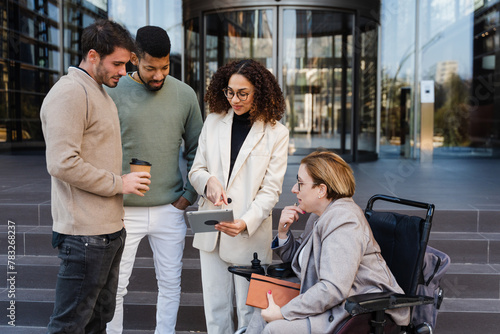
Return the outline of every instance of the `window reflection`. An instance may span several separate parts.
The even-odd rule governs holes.
[[[319,146],[344,151],[350,148],[350,141],[347,137],[350,129],[352,106],[352,40],[353,18],[351,14],[310,10],[284,9],[283,14],[283,55],[283,86],[287,107],[285,122],[290,129],[291,141],[293,146],[292,150],[314,149]]]
[[[496,56],[500,49],[500,37],[497,33],[500,23],[500,1],[425,0],[420,2],[419,38],[421,47],[417,50],[421,63],[415,75],[415,51],[409,44],[415,41],[415,17],[408,8],[414,8],[415,2],[406,6],[399,6],[398,0],[387,0],[382,3],[382,34],[383,38],[382,51],[382,75],[381,154],[384,157],[400,153],[399,146],[403,144],[401,139],[409,133],[411,149],[418,150],[419,135],[414,135],[418,129],[418,109],[420,101],[414,101],[415,92],[420,88],[414,86],[414,75],[423,80],[433,80],[435,85],[434,122],[434,131],[433,144],[435,157],[450,156],[494,156],[500,147],[500,103],[496,96],[500,94],[495,83],[499,75]],[[407,109],[412,115],[408,123],[401,122]],[[401,147],[401,152],[408,157],[419,156],[415,154],[407,155],[408,150]],[[404,128],[406,123],[411,129]]]
[[[55,0],[38,1],[9,1],[9,5],[3,11],[3,18],[0,22],[2,26],[2,39],[9,43],[0,43],[0,82],[2,89],[0,93],[0,144],[0,148],[17,146],[22,147],[43,147],[43,140],[39,115],[39,110],[45,95],[57,80],[60,73],[67,69],[67,65],[78,65],[81,56],[79,52],[80,35],[84,26],[91,23],[97,18],[102,18],[107,16],[106,12],[94,6],[84,6],[80,0],[71,0],[63,1],[64,13],[63,11],[64,22],[59,21],[59,2]],[[60,57],[61,46],[65,51],[64,56],[65,64],[61,64]],[[59,35],[62,28],[64,37],[61,42]]]
[[[206,57],[205,70],[206,86],[208,86],[210,79],[219,67],[232,61],[237,60],[251,58],[260,62],[274,73],[272,66],[273,56],[273,10],[262,9],[262,10],[235,11],[206,15]]]
[[[109,18],[125,26],[134,37],[138,29],[146,24],[146,9],[146,0],[114,0],[109,2]]]
[[[372,152],[376,152],[376,135],[377,89],[377,64],[378,42],[378,25],[372,21],[361,19],[361,34],[359,43],[356,47],[360,55],[360,85],[359,89],[360,93],[360,110],[359,117],[358,150]]]
[[[170,75],[182,80],[182,70],[181,72],[182,61],[182,1],[170,0],[149,0],[149,5],[150,25],[160,26],[166,30],[171,41],[171,45],[170,60],[171,64],[170,69]]]
[[[473,149],[474,154],[480,156],[497,156],[500,149],[500,101],[499,97],[500,91],[498,81],[500,74],[500,68],[497,56],[500,51],[499,35],[500,23],[500,3],[495,1],[476,9],[473,15],[474,20],[473,61],[473,72],[470,98],[465,102],[468,107],[466,115],[467,127],[464,131],[466,144]]]
[[[48,9],[47,14],[49,18],[55,21],[59,21],[59,9],[57,5],[57,3],[50,3],[49,1],[48,5]]]
[[[185,73],[186,73],[185,77],[186,83],[192,87],[198,96],[198,101],[203,101],[203,91],[201,83],[201,76],[200,53],[199,17],[190,20],[186,23],[185,48],[185,67],[186,65]]]

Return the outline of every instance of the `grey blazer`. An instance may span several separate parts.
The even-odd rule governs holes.
[[[300,279],[301,285],[301,294],[280,309],[285,320],[303,319],[308,318],[310,322],[311,333],[325,333],[330,332],[349,315],[344,309],[345,299],[352,295],[374,292],[389,291],[403,293],[381,255],[379,246],[373,236],[368,223],[360,207],[350,198],[343,198],[332,203],[320,217],[312,214],[307,223],[304,231],[300,237],[296,239],[289,232],[289,239],[282,247],[272,247],[284,262],[292,261],[292,268]],[[406,326],[409,322],[409,309],[405,308],[388,312],[397,324]],[[301,250],[303,252],[301,264],[298,260]],[[276,238],[272,246],[278,244]]]

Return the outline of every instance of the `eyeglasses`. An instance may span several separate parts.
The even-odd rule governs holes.
[[[301,191],[301,185],[306,184],[315,184],[315,185],[318,183],[314,182],[300,182],[297,178],[297,182],[296,183],[298,187],[298,191]]]
[[[235,93],[232,89],[228,88],[224,88],[223,91],[226,98],[231,99],[233,98],[235,94],[237,94],[236,95],[240,101],[246,101],[248,98],[250,94],[251,93],[243,92],[239,91]]]

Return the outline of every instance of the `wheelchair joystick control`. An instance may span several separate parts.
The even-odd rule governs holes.
[[[250,280],[252,273],[263,275],[265,275],[265,270],[260,264],[261,261],[258,259],[258,255],[255,251],[253,255],[253,259],[251,262],[252,266],[232,266],[228,267],[228,271],[234,274],[244,277],[248,280]]]
[[[251,261],[252,265],[253,270],[254,269],[259,269],[263,267],[259,264],[262,262],[258,259],[258,255],[257,252],[254,252],[253,255],[253,260]]]

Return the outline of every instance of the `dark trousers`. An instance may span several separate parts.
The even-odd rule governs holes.
[[[48,326],[48,333],[106,333],[106,323],[110,321],[114,315],[120,262],[124,246],[126,233],[123,228],[119,237],[112,240],[106,236],[67,236],[59,247],[59,256],[61,262],[56,285],[56,296],[54,310]]]

